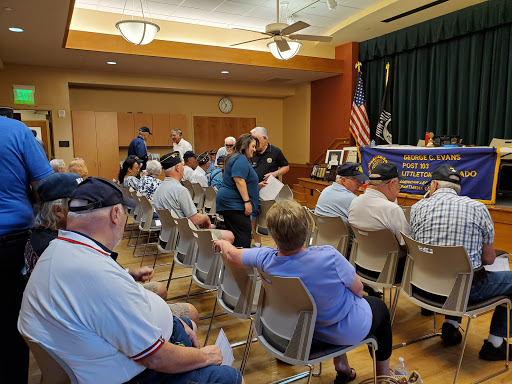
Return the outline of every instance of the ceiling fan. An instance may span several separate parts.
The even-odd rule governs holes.
[[[298,21],[290,25],[280,22],[280,7],[279,0],[277,0],[277,22],[266,25],[265,32],[250,30],[248,30],[266,35],[268,36],[230,45],[232,46],[236,46],[261,40],[272,39],[280,52],[285,52],[290,51],[290,40],[299,40],[310,41],[325,42],[327,43],[332,41],[332,36],[308,35],[294,33],[311,26],[307,23],[302,21]],[[299,43],[297,51],[301,44]]]

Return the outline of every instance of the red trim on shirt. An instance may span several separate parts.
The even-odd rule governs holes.
[[[101,250],[98,249],[90,245],[74,240],[67,238],[62,237],[58,236],[57,239],[80,245],[88,247],[95,250],[104,255],[109,256],[110,256],[110,254]]]
[[[143,351],[136,355],[129,357],[135,361],[138,361],[144,358],[146,358],[150,356],[160,349],[163,345],[164,341],[161,335],[160,338],[152,345]]]

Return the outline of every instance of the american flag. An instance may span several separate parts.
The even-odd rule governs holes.
[[[363,81],[360,73],[358,73],[358,82],[352,106],[350,124],[350,130],[356,141],[357,146],[361,146],[370,145],[370,133],[369,122],[366,109],[363,86]]]

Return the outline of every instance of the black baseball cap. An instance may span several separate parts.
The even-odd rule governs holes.
[[[189,158],[193,157],[197,158],[199,156],[192,151],[186,151],[183,156],[184,161],[186,162]]]
[[[76,173],[72,173],[59,172],[50,175],[41,180],[38,184],[36,189],[41,202],[45,202],[70,197],[72,193],[83,180],[81,176]]]
[[[209,151],[209,153],[210,157],[212,155],[216,155],[217,153],[217,151],[216,150],[213,150]]]
[[[388,179],[398,178],[405,181],[405,178],[400,176],[399,175],[396,165],[391,162],[387,163],[381,163],[374,167],[369,176],[369,180],[390,180]]]
[[[197,158],[199,166],[204,165],[210,161],[210,156],[209,158],[208,152],[202,152]]]
[[[162,166],[163,170],[168,169],[176,165],[181,162],[181,156],[179,151],[173,151],[175,152],[168,153],[164,155],[160,158],[160,162]]]
[[[153,134],[151,133],[149,128],[145,126],[142,126],[139,130],[139,132],[146,132],[150,134],[151,135]]]
[[[356,178],[356,179],[364,182],[364,181],[368,180],[368,177],[364,174],[361,166],[360,163],[346,162],[340,165],[337,170],[337,174],[344,177],[352,177]]]
[[[454,183],[460,186],[462,177],[459,171],[458,171],[452,166],[448,164],[442,164],[436,167],[432,173],[431,180],[426,183],[427,187],[431,182],[433,180],[446,181]]]
[[[121,204],[131,207],[135,207],[135,201],[125,197],[119,187],[109,180],[97,177],[89,177],[80,183],[76,189],[72,193],[70,203],[75,199],[88,201],[85,206],[73,207],[69,205],[69,210],[73,212],[103,208]]]
[[[216,159],[217,161],[217,165],[222,164],[226,163],[225,162],[226,156],[222,155],[220,156]]]
[[[126,158],[129,159],[131,159],[136,161],[137,163],[141,164],[145,161],[141,159],[137,156],[135,155],[130,155]]]

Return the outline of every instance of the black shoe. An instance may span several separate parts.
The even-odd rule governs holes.
[[[372,287],[368,286],[364,286],[364,290],[368,295],[369,296],[377,297],[378,298],[382,298],[383,294],[384,293],[374,290]]]
[[[490,341],[484,340],[484,343],[479,353],[479,357],[484,360],[491,361],[497,361],[506,360],[506,350],[507,344],[504,338],[504,340],[500,347],[496,348]],[[512,357],[511,351],[509,347],[509,358]]]
[[[441,338],[446,346],[453,346],[459,344],[462,340],[462,335],[458,328],[455,328],[452,324],[445,322],[442,327],[442,333]]]
[[[421,315],[424,316],[431,316],[435,313],[433,311],[423,308],[421,308]]]
[[[354,369],[352,367],[351,370],[351,374],[352,372],[354,373],[353,376],[350,376],[344,373],[338,372],[333,384],[345,384],[356,379],[356,373]]]

